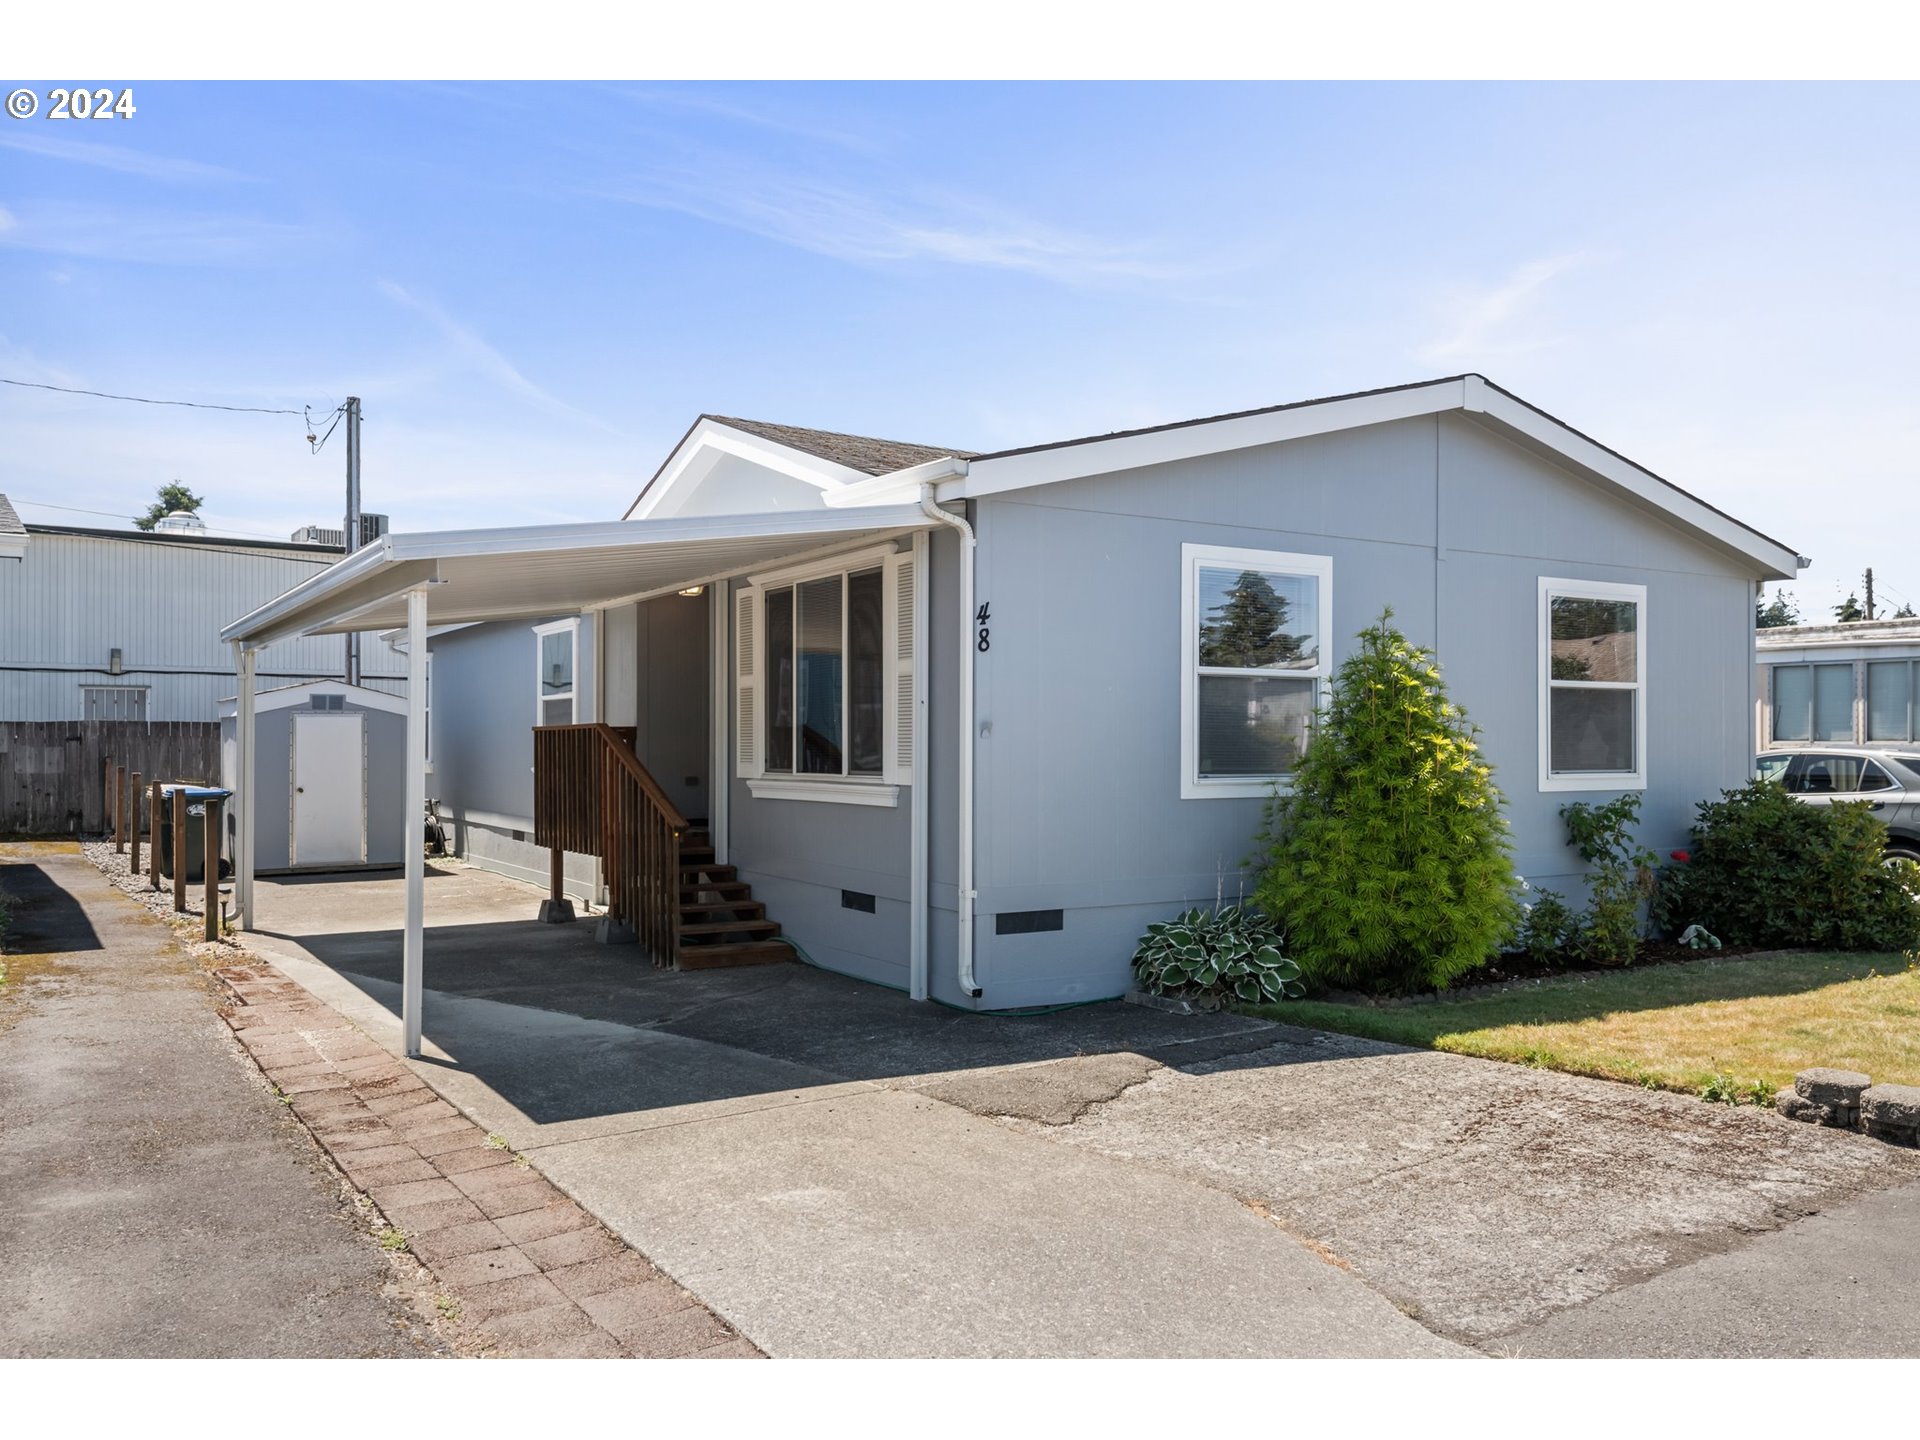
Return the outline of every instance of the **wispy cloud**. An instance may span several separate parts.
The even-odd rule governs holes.
[[[924,261],[1023,272],[1066,283],[1163,280],[1193,273],[1194,267],[1162,262],[1137,245],[1119,245],[1022,216],[974,198],[907,189],[884,195],[790,172],[736,165],[649,173],[603,190],[608,198],[689,215],[843,261],[871,265]]]
[[[172,265],[247,265],[287,259],[308,247],[319,233],[306,225],[236,215],[131,209],[112,205],[66,202],[37,202],[20,205],[0,225],[0,246],[89,259]]]
[[[1443,306],[1448,318],[1445,333],[1413,349],[1413,357],[1424,364],[1447,365],[1480,363],[1484,358],[1514,355],[1553,344],[1558,338],[1526,323],[1536,319],[1542,294],[1557,277],[1601,258],[1590,252],[1582,251],[1522,263],[1495,286],[1455,294]]]
[[[822,123],[781,107],[749,103],[737,98],[739,91],[698,91],[658,86],[617,87],[616,91],[624,100],[655,110],[705,116],[716,120],[859,152],[875,152],[885,148],[875,135]]]
[[[77,139],[21,127],[10,127],[0,134],[0,147],[61,161],[80,164],[164,182],[247,182],[254,178],[217,165],[153,154],[114,145]]]
[[[439,307],[419,297],[392,280],[380,280],[379,288],[388,298],[428,320],[441,335],[460,361],[467,367],[552,414],[590,425],[610,433],[619,433],[609,424],[557,397],[527,378],[507,357],[470,328],[458,322]]]

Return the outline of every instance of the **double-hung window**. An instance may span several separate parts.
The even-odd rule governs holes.
[[[898,785],[909,778],[914,746],[915,567],[913,555],[884,546],[807,569],[756,577],[735,596],[735,740],[738,769],[757,797],[896,805]]]
[[[578,658],[579,621],[575,618],[534,627],[537,666],[536,685],[537,723],[543,726],[576,724],[578,714],[576,681]]]
[[[1646,670],[1645,631],[1646,593],[1645,586],[1541,578],[1539,585],[1541,790],[1624,790],[1645,788]]]
[[[1306,747],[1328,674],[1325,635],[1331,608],[1332,563],[1330,557],[1183,544],[1181,774],[1182,798],[1262,796],[1292,775]]]

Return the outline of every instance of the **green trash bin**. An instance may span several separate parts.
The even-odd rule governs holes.
[[[157,825],[159,862],[162,873],[171,881],[175,874],[173,807],[173,792],[184,790],[187,798],[186,824],[186,880],[190,885],[204,882],[205,830],[205,802],[209,799],[228,800],[233,792],[221,788],[190,784],[174,783],[161,785],[162,803]],[[225,876],[229,868],[222,852],[220,859],[220,874]]]

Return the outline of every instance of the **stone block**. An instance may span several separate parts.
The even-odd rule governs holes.
[[[1871,1077],[1862,1073],[1823,1068],[1813,1068],[1797,1073],[1793,1089],[1804,1099],[1820,1105],[1853,1107],[1859,1104],[1861,1094],[1872,1084]]]
[[[1896,1144],[1913,1145],[1920,1142],[1920,1087],[1891,1084],[1870,1086],[1862,1095],[1860,1113],[1865,1131],[1876,1138]]]
[[[1776,1093],[1775,1102],[1778,1113],[1787,1118],[1808,1123],[1819,1124],[1825,1123],[1829,1115],[1827,1107],[1807,1100],[1792,1089],[1782,1089]]]

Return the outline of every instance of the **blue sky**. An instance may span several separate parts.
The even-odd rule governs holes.
[[[366,500],[404,529],[615,517],[701,410],[982,450],[1475,369],[1817,560],[1795,592],[1810,613],[1874,564],[1885,596],[1920,600],[1920,346],[1919,90],[1911,86],[1616,85],[439,85],[138,84],[133,119],[83,124],[0,119],[0,376],[142,395],[293,408],[364,397]],[[34,502],[129,514],[175,476],[205,494],[214,526],[277,535],[340,510],[340,437],[313,458],[298,420],[131,406],[0,387],[0,485],[31,519],[111,524]]]

